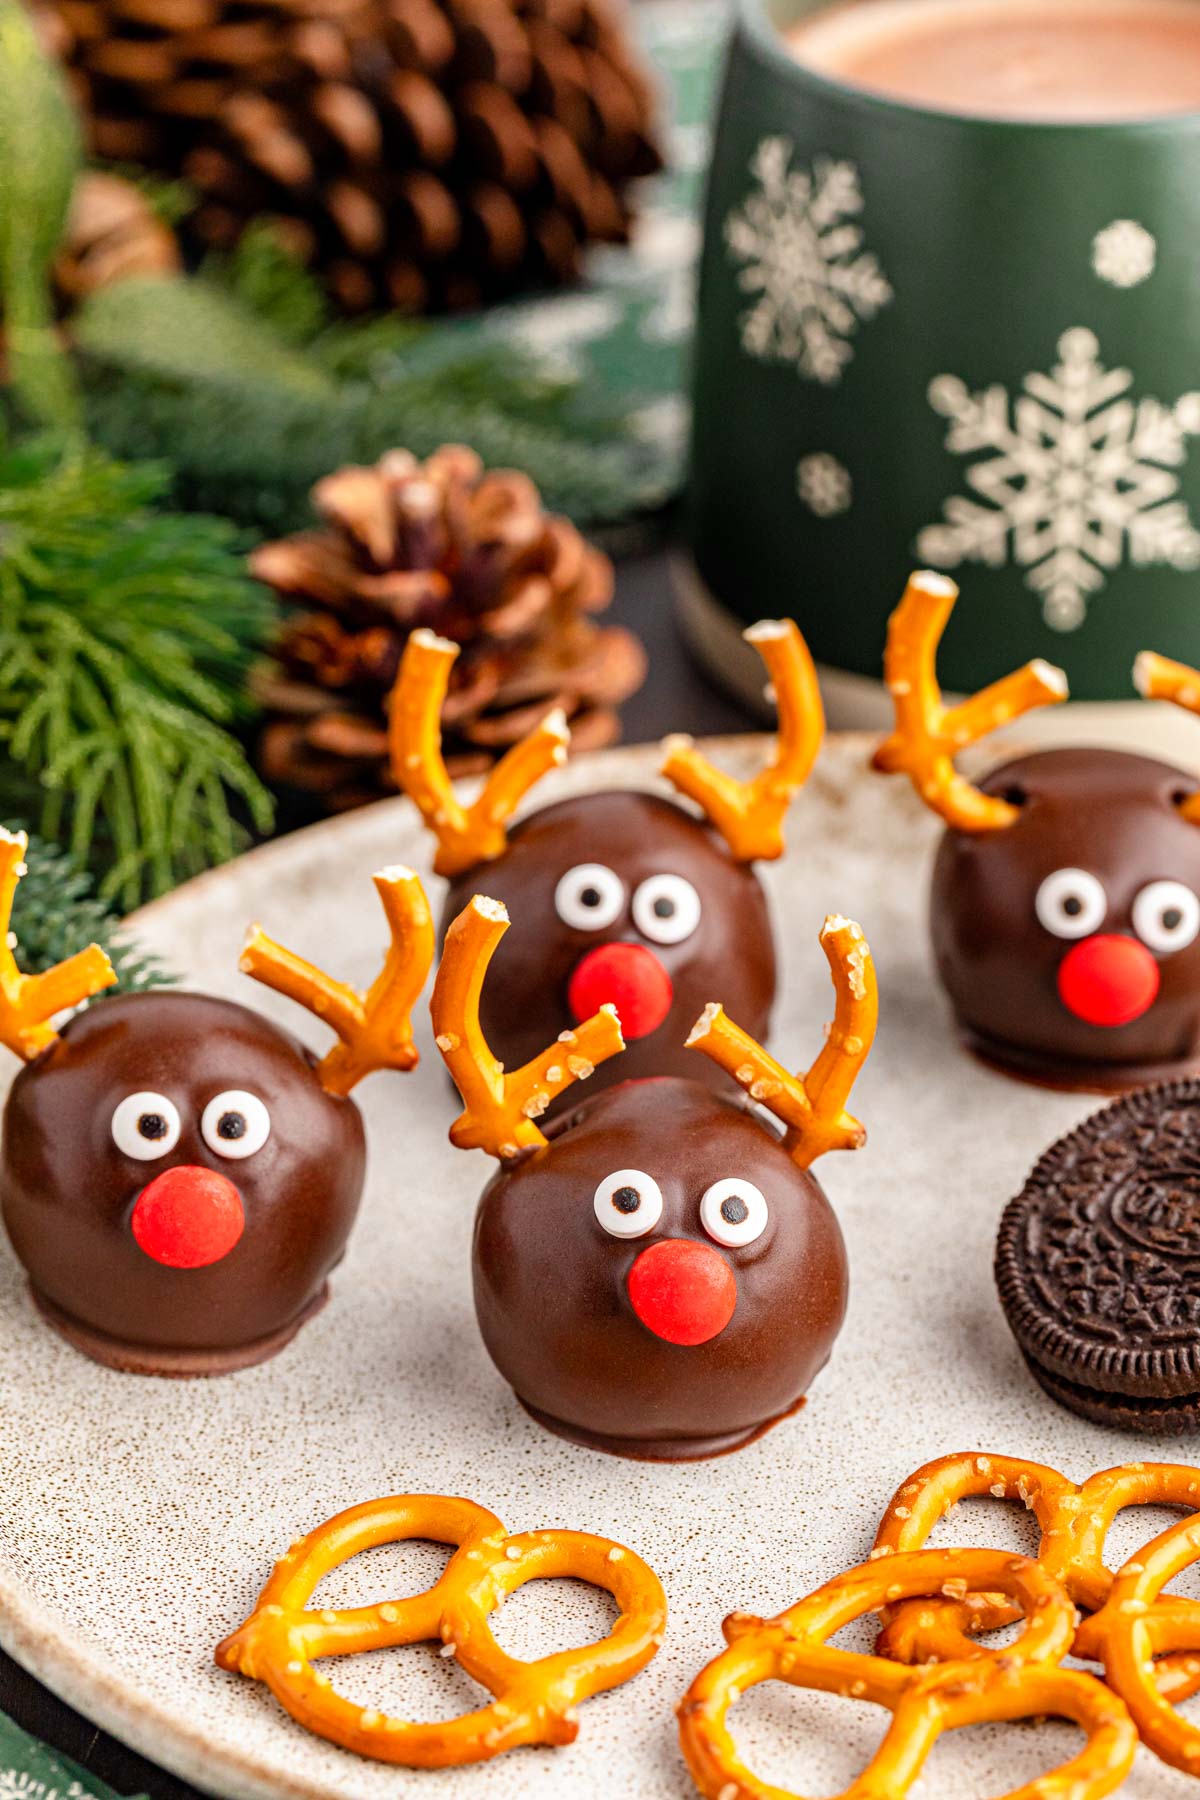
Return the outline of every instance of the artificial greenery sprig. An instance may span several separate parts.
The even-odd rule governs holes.
[[[0,749],[7,753],[5,805],[102,872],[101,893],[127,907],[236,852],[245,835],[241,818],[263,831],[272,824],[272,803],[230,730],[248,662],[269,635],[274,616],[269,597],[244,572],[238,533],[225,521],[155,510],[169,478],[156,466],[125,467],[99,452],[40,440],[0,456]]]

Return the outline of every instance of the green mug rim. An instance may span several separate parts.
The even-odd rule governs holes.
[[[737,21],[752,38],[758,51],[799,84],[826,98],[836,98],[863,113],[879,115],[908,115],[934,127],[953,128],[969,127],[995,133],[1111,134],[1120,132],[1156,135],[1200,124],[1200,106],[1167,113],[1116,119],[1082,120],[1025,119],[931,107],[855,85],[808,67],[788,51],[781,29],[770,16],[770,0],[737,0]]]

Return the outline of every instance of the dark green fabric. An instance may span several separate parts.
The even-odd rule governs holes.
[[[0,1712],[0,1800],[118,1800],[113,1790],[66,1757],[58,1755],[25,1732],[6,1716]],[[149,1800],[143,1794],[135,1800]]]

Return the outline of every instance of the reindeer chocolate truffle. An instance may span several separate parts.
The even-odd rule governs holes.
[[[748,630],[773,682],[779,709],[779,744],[772,762],[752,782],[741,782],[716,769],[685,739],[668,740],[662,773],[697,810],[661,795],[621,791],[595,793],[550,805],[507,829],[514,810],[539,777],[566,758],[568,731],[561,713],[552,713],[496,767],[472,807],[457,801],[441,760],[439,720],[456,646],[419,629],[408,641],[391,709],[392,762],[396,780],[413,798],[438,842],[435,870],[451,879],[443,922],[456,918],[486,870],[487,889],[511,908],[514,929],[496,959],[483,1005],[487,1037],[506,1064],[523,1064],[560,1031],[574,1027],[608,1002],[618,1007],[628,1048],[618,1071],[601,1073],[599,1084],[639,1075],[690,1073],[682,1045],[688,1026],[712,992],[720,990],[754,1036],[766,1037],[776,982],[776,963],[765,894],[751,864],[783,854],[783,821],[790,799],[808,777],[823,735],[823,713],[811,658],[795,624],[768,622]],[[711,1085],[729,1085],[720,1069],[712,1069]]]
[[[501,904],[476,896],[449,929],[431,1003],[437,1041],[467,1108],[450,1132],[454,1144],[491,1151],[502,1164],[480,1199],[474,1234],[473,1273],[477,1319],[491,1358],[532,1417],[558,1434],[597,1449],[643,1459],[686,1460],[737,1449],[797,1409],[829,1356],[847,1305],[847,1266],[841,1231],[810,1165],[827,1150],[859,1147],[866,1134],[846,1110],[849,1091],[873,1041],[878,998],[870,953],[857,924],[827,918],[821,938],[837,991],[836,1017],[820,1055],[804,1079],[791,1076],[716,1005],[707,1005],[687,1041],[773,1115],[783,1134],[742,1094],[716,1094],[698,1081],[675,1077],[627,1081],[583,1100],[541,1130],[536,1122],[551,1100],[609,1057],[620,1067],[621,1032],[615,1013],[605,1009],[506,1076],[478,1022],[485,972],[509,922]]]
[[[977,1054],[1009,1071],[1051,1085],[1115,1092],[1197,1067],[1200,1059],[1200,803],[1195,777],[1155,759],[1099,748],[1049,749],[1005,763],[975,787],[953,768],[954,753],[1032,706],[1067,698],[1063,672],[1036,661],[952,709],[942,706],[934,668],[935,651],[957,596],[955,584],[940,575],[914,574],[890,627],[884,672],[896,705],[897,727],[875,756],[877,768],[907,771],[925,802],[947,822],[932,878],[931,929],[937,966],[965,1041]],[[1134,667],[1139,691],[1200,709],[1200,674],[1145,652]]]
[[[409,1069],[416,1063],[409,1016],[433,958],[433,924],[420,883],[409,870],[392,869],[374,877],[393,936],[383,972],[363,996],[253,930],[242,957],[245,972],[313,1010],[337,1030],[340,1042],[321,1060],[264,1016],[239,1004],[195,993],[160,991],[112,997],[75,1015],[58,1034],[45,1020],[112,982],[108,961],[96,947],[43,976],[20,976],[9,950],[0,949],[0,1040],[26,1060],[8,1095],[0,1160],[0,1202],[7,1231],[41,1312],[65,1338],[99,1362],[131,1372],[181,1376],[220,1374],[264,1360],[279,1351],[326,1300],[328,1274],[341,1258],[358,1209],[365,1168],[364,1126],[350,1090],[374,1068]],[[6,925],[26,841],[0,836],[0,938]]]

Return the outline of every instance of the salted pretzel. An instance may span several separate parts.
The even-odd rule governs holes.
[[[870,1051],[878,1022],[878,987],[872,956],[861,926],[839,915],[828,915],[819,934],[835,987],[835,1019],[828,1028],[824,1046],[806,1075],[793,1075],[712,1002],[706,1007],[686,1040],[687,1047],[699,1050],[730,1074],[750,1097],[770,1110],[785,1127],[784,1147],[799,1167],[806,1168],[830,1150],[860,1148],[866,1141],[865,1127],[845,1109],[849,1094]]]
[[[423,988],[434,957],[434,930],[431,912],[421,882],[412,870],[396,864],[373,876],[388,924],[390,941],[379,976],[363,994],[268,937],[259,924],[250,928],[238,966],[254,979],[302,1005],[334,1030],[339,1040],[316,1066],[317,1079],[327,1092],[345,1097],[368,1074],[378,1069],[411,1070],[419,1060],[412,1033],[411,1012]]]
[[[441,721],[451,670],[460,653],[458,645],[422,627],[409,635],[389,704],[389,759],[394,781],[412,798],[437,844],[434,866],[438,873],[451,878],[505,854],[508,824],[528,791],[551,769],[566,762],[571,733],[562,709],[553,709],[491,769],[475,801],[466,805],[458,798],[443,759]],[[695,803],[738,861],[772,860],[784,853],[783,824],[791,799],[809,777],[824,735],[824,715],[815,668],[802,635],[793,621],[766,620],[749,628],[743,635],[762,657],[778,709],[778,742],[769,762],[751,780],[741,780],[717,768],[684,734],[666,738],[661,773],[679,793]]]
[[[1138,653],[1133,668],[1134,687],[1146,699],[1169,701],[1193,713],[1200,714],[1200,671],[1152,651]],[[1185,795],[1179,802],[1179,812],[1189,823],[1200,824],[1200,789]]]
[[[265,1682],[288,1713],[313,1733],[367,1757],[412,1767],[448,1767],[482,1761],[524,1744],[570,1744],[579,1733],[575,1709],[581,1701],[632,1678],[654,1657],[664,1638],[667,1602],[657,1575],[633,1552],[607,1539],[565,1529],[509,1535],[496,1515],[466,1499],[408,1495],[371,1501],[346,1510],[308,1533],[278,1562],[249,1619],[215,1649],[220,1668]],[[337,1693],[328,1675],[311,1666],[317,1658],[347,1656],[426,1641],[435,1642],[494,1697],[491,1704],[445,1722],[415,1723],[357,1705]],[[596,1643],[527,1662],[504,1653],[491,1632],[488,1618],[513,1592],[532,1579],[575,1578],[612,1594],[620,1613],[609,1635]],[[439,1580],[423,1594],[392,1602],[340,1609],[308,1610],[315,1587],[328,1573],[366,1549],[414,1538],[456,1546]]]
[[[778,710],[778,745],[771,762],[754,777],[744,782],[716,768],[683,733],[666,739],[661,773],[678,791],[697,803],[739,861],[774,860],[784,853],[783,822],[792,797],[807,781],[824,737],[824,714],[815,667],[805,640],[794,620],[763,620],[747,629],[742,635],[763,657]]]
[[[1071,1648],[1076,1611],[1063,1586],[1037,1561],[997,1551],[920,1551],[894,1554],[861,1564],[769,1621],[734,1613],[724,1623],[728,1648],[700,1672],[678,1710],[682,1750],[698,1789],[710,1800],[800,1800],[751,1773],[738,1754],[727,1723],[728,1708],[751,1687],[769,1679],[873,1702],[892,1711],[892,1722],[870,1765],[837,1800],[902,1800],[917,1779],[934,1743],[943,1732],[976,1723],[1050,1715],[1072,1719],[1087,1733],[1088,1744],[1073,1760],[1008,1794],[1005,1800],[1044,1800],[1051,1792],[1079,1800],[1098,1800],[1118,1787],[1133,1763],[1138,1734],[1122,1701],[1094,1677],[1057,1666]],[[974,1645],[971,1659],[915,1668],[885,1658],[829,1648],[828,1639],[853,1620],[887,1603],[938,1595],[947,1585],[1002,1595],[1014,1602],[1027,1623],[1014,1643],[994,1652]]]
[[[14,955],[15,940],[10,933],[11,911],[18,883],[27,871],[25,860],[29,840],[24,832],[11,833],[0,827],[0,1042],[23,1060],[31,1061],[56,1040],[58,1033],[52,1022],[56,1015],[82,1003],[119,979],[106,953],[94,943],[46,971],[35,975],[21,973]]]
[[[506,1163],[545,1145],[547,1140],[536,1123],[556,1096],[573,1083],[589,1078],[597,1065],[625,1048],[616,1009],[609,1003],[575,1029],[564,1031],[554,1043],[521,1068],[507,1073],[488,1045],[480,1020],[479,1003],[489,963],[510,922],[504,904],[477,894],[451,925],[447,933],[431,999],[431,1013],[436,1043],[465,1105],[449,1132],[457,1148],[482,1148]]]
[[[511,747],[490,772],[476,800],[468,806],[459,801],[441,755],[441,715],[452,667],[460,653],[458,645],[422,627],[409,634],[389,704],[389,753],[392,772],[398,786],[413,799],[438,845],[433,868],[448,878],[502,855],[507,845],[506,825],[527,792],[552,768],[565,764],[570,735],[564,712],[553,708],[532,733]]]
[[[935,1525],[962,1499],[987,1495],[1023,1503],[1035,1516],[1042,1534],[1036,1559],[1062,1584],[1076,1606],[1094,1614],[1108,1602],[1115,1578],[1104,1562],[1105,1541],[1114,1517],[1126,1507],[1153,1504],[1200,1510],[1200,1469],[1183,1465],[1136,1463],[1099,1472],[1078,1486],[1050,1467],[1007,1456],[965,1453],[931,1461],[901,1485],[885,1512],[872,1554],[876,1560],[922,1548]],[[1018,1615],[988,1594],[964,1590],[920,1603],[907,1602],[887,1610],[876,1651],[906,1663],[965,1659],[981,1654],[972,1634],[1008,1624]],[[1193,1655],[1165,1655],[1157,1667],[1158,1684],[1174,1700],[1200,1691],[1200,1664]],[[1180,1601],[1195,1637],[1188,1649],[1200,1649],[1200,1602]],[[1087,1626],[1078,1639],[1075,1653],[1089,1658]]]
[[[904,596],[890,618],[884,662],[885,683],[895,705],[896,727],[874,754],[873,766],[883,772],[906,772],[924,803],[954,829],[975,834],[1002,829],[1016,822],[1020,809],[1000,795],[986,794],[955,769],[955,754],[1036,706],[1064,701],[1069,694],[1064,672],[1038,658],[951,708],[943,703],[936,672],[936,652],[960,590],[951,579],[926,570],[911,575]]]
[[[1158,1655],[1200,1650],[1200,1606],[1186,1599],[1162,1595],[1163,1586],[1200,1558],[1200,1516],[1193,1516],[1168,1529],[1135,1554],[1114,1577],[1105,1606],[1081,1625],[1076,1642],[1077,1654],[1103,1662],[1107,1681],[1125,1703],[1145,1744],[1168,1765],[1200,1777],[1200,1730],[1174,1710],[1172,1699],[1155,1680]]]

